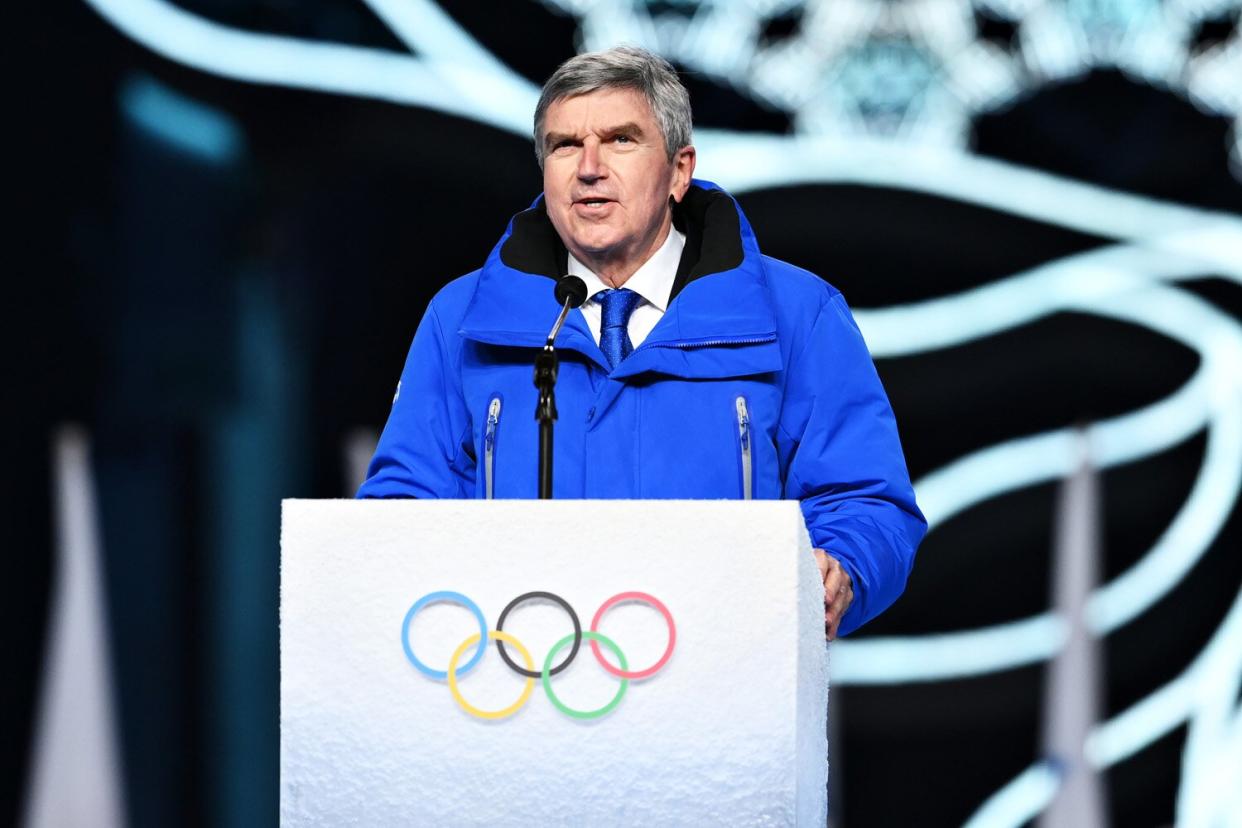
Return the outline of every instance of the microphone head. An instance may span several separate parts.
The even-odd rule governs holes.
[[[555,296],[557,303],[563,305],[567,302],[570,308],[577,308],[583,304],[587,296],[587,288],[585,282],[577,276],[567,275],[558,280],[555,287]]]

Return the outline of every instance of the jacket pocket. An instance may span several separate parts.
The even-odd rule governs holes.
[[[752,452],[753,444],[750,418],[745,397],[740,395],[735,398],[735,407],[738,431],[742,487],[742,496],[745,501],[753,498],[753,456]]]
[[[484,495],[486,499],[493,499],[494,493],[496,440],[502,404],[500,395],[494,395],[489,402],[484,437],[484,449],[483,453],[484,469]]]

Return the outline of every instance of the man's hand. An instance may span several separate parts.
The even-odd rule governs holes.
[[[824,587],[825,603],[825,628],[827,641],[834,640],[841,620],[852,602],[854,596],[851,578],[836,558],[826,554],[823,549],[813,549]]]

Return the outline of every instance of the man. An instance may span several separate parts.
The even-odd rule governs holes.
[[[643,50],[623,47],[571,58],[545,84],[535,115],[535,148],[544,176],[544,192],[529,209],[515,216],[482,268],[447,285],[432,301],[416,333],[390,415],[359,497],[536,497],[537,440],[532,360],[558,311],[553,281],[568,272],[586,281],[589,298],[557,337],[561,352],[553,494],[562,498],[799,498],[824,582],[826,635],[846,634],[886,608],[901,593],[926,524],[914,501],[892,413],[865,346],[840,292],[808,272],[760,254],[754,235],[735,201],[713,184],[692,179],[695,163],[688,95],[669,63]]]

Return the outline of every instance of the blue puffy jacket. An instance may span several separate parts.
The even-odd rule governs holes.
[[[667,312],[645,340],[612,371],[579,312],[572,312],[557,341],[561,361],[556,397],[559,414],[555,435],[554,495],[559,498],[795,498],[800,500],[812,541],[839,559],[853,579],[855,598],[838,631],[844,635],[887,608],[902,591],[927,524],[915,503],[891,409],[858,329],[839,291],[810,273],[760,253],[752,230],[733,199],[713,184],[696,180],[675,213],[687,240]],[[416,332],[390,414],[359,497],[534,498],[537,494],[537,429],[532,364],[558,311],[552,281],[565,270],[565,252],[538,198],[532,208],[516,215],[481,269],[449,283],[433,299]]]

